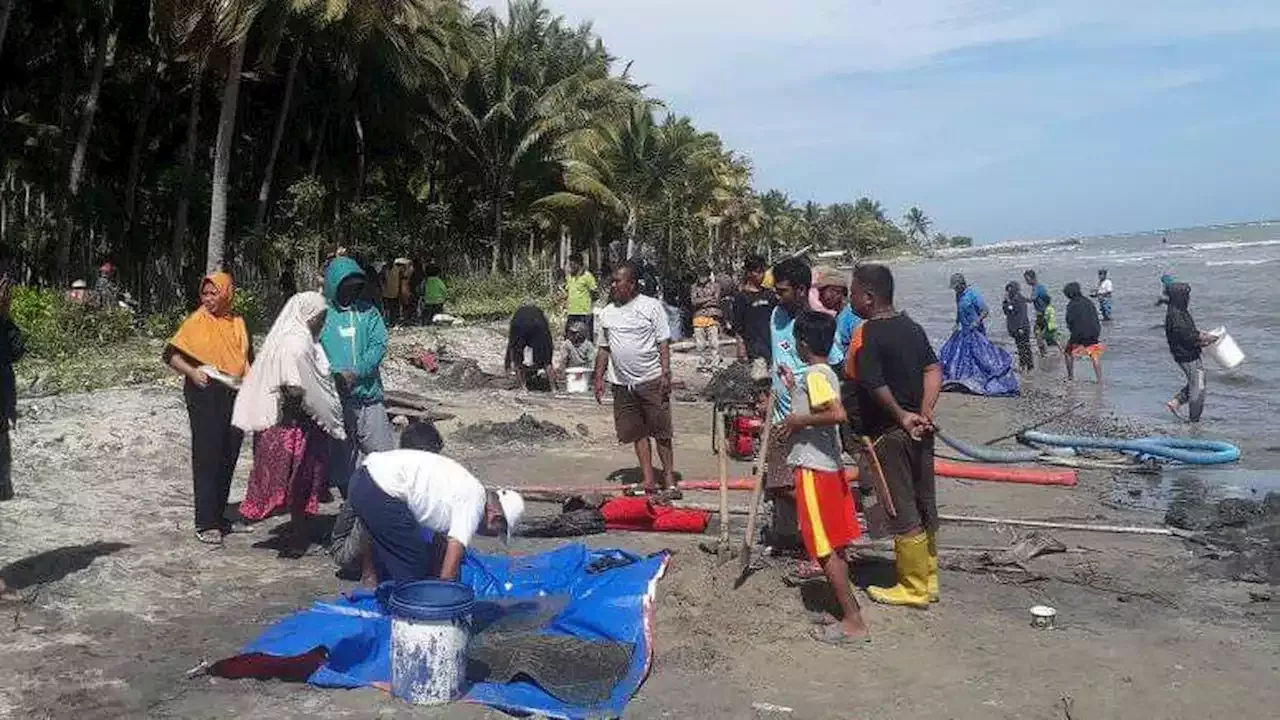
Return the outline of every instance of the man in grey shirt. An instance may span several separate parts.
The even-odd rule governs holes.
[[[612,387],[615,427],[619,443],[634,443],[646,492],[658,490],[655,480],[650,437],[656,442],[663,469],[662,490],[675,495],[670,398],[671,383],[669,342],[671,335],[665,309],[659,301],[638,292],[637,279],[639,270],[632,261],[624,261],[616,266],[612,274],[611,303],[599,314],[600,341],[595,360],[594,389],[597,402],[602,400],[606,382]]]

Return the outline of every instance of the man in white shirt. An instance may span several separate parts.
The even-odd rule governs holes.
[[[631,261],[623,261],[613,270],[611,292],[613,302],[600,313],[600,342],[597,350],[594,373],[595,397],[600,403],[607,382],[612,388],[615,426],[619,443],[633,443],[643,476],[643,486],[647,492],[656,491],[650,437],[656,442],[663,467],[662,490],[675,492],[670,401],[671,384],[669,343],[671,336],[666,311],[661,302],[638,292],[638,267]]]
[[[1096,290],[1091,295],[1097,298],[1102,321],[1110,321],[1112,318],[1112,300],[1113,286],[1106,269],[1101,269],[1097,271],[1099,280]]]
[[[400,449],[371,453],[350,480],[348,500],[366,532],[367,544],[363,550],[362,583],[370,588],[387,579],[401,582],[432,578],[456,580],[464,552],[475,534],[509,538],[523,513],[524,503],[519,493],[509,490],[486,490],[474,476],[455,461],[439,454],[444,444],[434,426],[425,423],[409,427],[401,437]]]

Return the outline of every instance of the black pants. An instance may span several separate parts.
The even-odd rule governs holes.
[[[14,497],[14,493],[11,480],[11,470],[12,464],[10,436],[7,423],[7,418],[0,418],[0,422],[5,423],[5,427],[0,432],[0,501],[10,500]]]
[[[1023,327],[1010,332],[1015,341],[1018,353],[1020,370],[1029,370],[1034,369],[1034,361],[1031,344],[1030,328]]]
[[[230,424],[236,392],[216,381],[211,381],[203,390],[188,381],[183,388],[189,415],[191,434],[191,448],[195,509],[195,526],[197,531],[222,528],[225,524],[224,515],[233,476],[243,440],[243,432]]]

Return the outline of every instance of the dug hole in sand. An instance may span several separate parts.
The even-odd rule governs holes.
[[[1129,718],[1269,718],[1279,704],[1277,612],[1271,585],[1234,579],[1210,548],[1172,538],[1051,532],[1070,552],[1042,555],[1019,569],[963,568],[963,554],[943,552],[942,602],[925,611],[875,606],[858,592],[874,641],[858,651],[824,646],[809,639],[807,610],[829,606],[829,589],[821,582],[793,589],[782,584],[786,561],[762,568],[735,591],[738,563],[722,565],[696,548],[703,537],[613,532],[584,539],[592,546],[617,546],[641,553],[672,549],[668,573],[657,583],[654,666],[626,715],[638,718],[1053,718]],[[271,543],[286,519],[267,520],[251,534],[230,536],[223,549],[209,549],[193,540],[187,418],[177,381],[23,401],[14,443],[16,500],[0,505],[0,572],[15,591],[0,604],[0,718],[341,718],[502,717],[498,712],[468,705],[418,709],[376,690],[320,691],[298,684],[184,677],[191,667],[234,654],[273,621],[317,599],[351,589],[318,545],[299,561],[279,558]],[[395,330],[383,375],[388,387],[426,396],[453,419],[439,423],[450,452],[492,485],[592,485],[635,462],[632,448],[614,443],[611,409],[588,397],[558,398],[506,390],[502,379],[457,390],[404,361],[411,349],[444,340],[447,356],[473,359],[480,372],[500,376],[505,327]],[[1165,510],[1112,501],[1117,486],[1153,493],[1155,480],[1084,470],[1075,489],[940,480],[943,513],[1128,525],[1158,525]],[[1047,381],[1008,401],[944,395],[938,418],[957,436],[979,442],[1011,431],[1075,400],[1059,383]],[[714,479],[717,459],[710,452],[708,404],[675,404],[676,466],[690,479]],[[943,545],[1005,547],[1022,535],[1010,528],[944,524]],[[511,443],[483,434],[464,442],[457,434],[465,426],[531,421],[560,428]],[[1122,431],[1127,423],[1093,404],[1048,429],[1064,432]],[[871,554],[855,563],[856,584],[888,582],[891,566]],[[1041,603],[1058,609],[1058,631],[1030,628],[1028,608]],[[675,375],[696,390],[695,357],[675,353]],[[239,499],[252,461],[246,442],[232,496]],[[562,541],[517,539],[515,553],[549,549]],[[338,506],[329,504],[315,524],[319,538]],[[734,462],[730,474],[745,477],[751,468]],[[688,493],[689,499],[712,503],[716,495]],[[535,512],[555,512],[555,505],[531,505]]]

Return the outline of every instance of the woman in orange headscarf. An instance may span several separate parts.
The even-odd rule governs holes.
[[[220,544],[232,525],[223,517],[244,434],[230,423],[239,383],[248,371],[253,353],[244,320],[231,312],[233,286],[230,274],[219,272],[204,277],[200,289],[201,305],[185,319],[167,346],[164,355],[165,362],[185,378],[184,393],[191,427],[191,454],[195,502],[196,539],[209,544]]]

